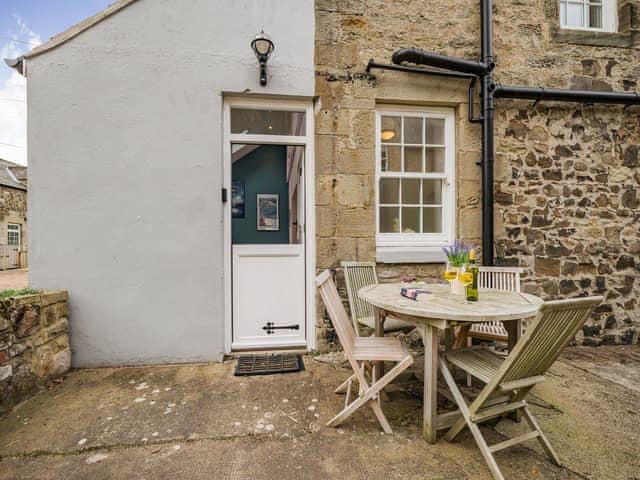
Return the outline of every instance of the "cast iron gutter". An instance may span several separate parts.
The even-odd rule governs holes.
[[[415,48],[406,48],[396,51],[392,56],[392,62],[395,64],[401,64],[405,62],[421,65],[427,65],[440,68],[472,74],[479,76],[484,75],[493,68],[494,64],[488,64],[434,53]]]
[[[509,86],[495,85],[493,92],[494,98],[528,99],[538,101],[546,100],[551,101],[575,102],[609,104],[640,105],[640,94],[633,92],[607,92],[582,90],[548,89],[543,87]]]
[[[438,70],[413,67],[402,65],[383,64],[376,62],[372,59],[367,63],[366,71],[368,74],[372,68],[405,72],[410,73],[415,73],[424,74],[454,78],[471,79],[475,79],[478,77],[473,74],[454,71]]]

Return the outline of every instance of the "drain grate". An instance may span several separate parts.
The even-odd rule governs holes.
[[[289,373],[304,370],[304,364],[301,355],[297,354],[266,354],[262,355],[246,355],[240,356],[237,360],[234,376],[257,375],[263,375],[279,373]]]

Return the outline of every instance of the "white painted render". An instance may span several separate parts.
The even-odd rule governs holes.
[[[314,87],[314,2],[310,0],[256,0],[226,1],[198,0],[139,0],[60,46],[26,61],[28,92],[30,283],[36,288],[64,288],[69,290],[73,366],[88,366],[219,360],[224,351],[222,160],[222,92],[313,97]],[[263,28],[277,46],[268,66],[269,86],[259,86],[258,63],[248,43]]]

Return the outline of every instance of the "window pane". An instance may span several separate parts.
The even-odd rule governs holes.
[[[422,163],[422,155],[423,147],[404,147],[404,172],[423,172]]]
[[[423,180],[422,194],[423,204],[430,205],[437,205],[441,204],[442,184],[442,180],[433,180]]]
[[[382,130],[381,133],[381,141],[385,143],[389,142],[394,143],[400,143],[401,141],[400,135],[401,127],[401,118],[399,117],[382,116],[381,123]]]
[[[397,146],[383,145],[381,152],[381,170],[384,171],[401,172],[401,147]]]
[[[294,135],[301,136],[305,135],[305,112],[299,112],[249,109],[231,108],[231,133],[236,134],[256,134],[279,135]]]
[[[431,173],[444,173],[445,169],[445,152],[444,147],[426,147],[426,172]]]
[[[583,15],[584,11],[583,4],[579,3],[567,3],[567,12],[566,25],[570,27],[584,27],[585,23],[584,22]]]
[[[404,144],[423,144],[423,118],[405,117],[404,120]]]
[[[440,145],[444,145],[445,141],[444,128],[444,119],[427,119],[426,140],[426,144]]]
[[[405,205],[409,204],[420,205],[420,179],[402,179],[402,204]]]
[[[592,28],[602,28],[602,6],[598,5],[590,5],[589,10],[589,26]]]
[[[442,208],[436,207],[437,208],[423,207],[423,233],[442,233]]]
[[[379,211],[380,215],[379,222],[380,220],[380,233],[399,233],[399,207],[380,207]]]
[[[385,204],[399,204],[399,179],[395,178],[381,178],[380,181],[380,203]]]
[[[561,25],[564,26],[566,25],[566,14],[567,6],[566,2],[562,1],[560,5],[560,17]]]
[[[402,233],[420,233],[420,208],[416,207],[402,207]]]

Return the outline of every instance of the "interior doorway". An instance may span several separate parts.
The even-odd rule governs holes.
[[[310,127],[309,108],[288,102],[265,105],[256,101],[227,101],[225,108],[228,132],[225,160],[228,198],[225,216],[225,240],[228,263],[226,285],[228,289],[226,316],[228,350],[246,350],[312,347],[313,298],[312,282],[314,271],[313,229],[309,229],[309,217],[312,212],[312,182],[309,176]]]

